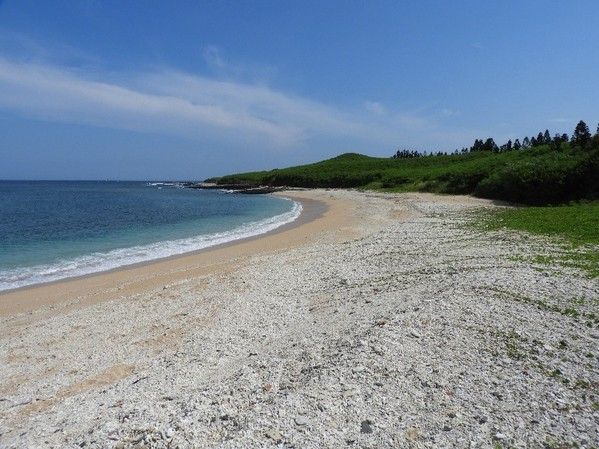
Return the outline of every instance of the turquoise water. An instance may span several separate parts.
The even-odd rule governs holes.
[[[121,182],[92,182],[0,181],[0,290],[8,289],[116,268],[122,266],[183,253],[266,232],[291,221],[299,216],[301,206],[291,201],[271,196],[234,194],[222,191],[186,189],[175,183]]]

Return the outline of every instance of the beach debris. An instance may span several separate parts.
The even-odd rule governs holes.
[[[309,424],[309,420],[304,416],[300,415],[294,418],[294,420],[296,425],[301,426],[306,426]]]
[[[368,434],[373,433],[373,428],[372,426],[373,422],[369,419],[368,419],[361,421],[360,432],[364,434]]]
[[[411,336],[415,338],[421,338],[422,336],[419,332],[415,330],[411,330],[410,333]]]
[[[265,432],[266,437],[276,442],[280,442],[282,439],[282,435],[280,431],[275,429],[270,429]]]

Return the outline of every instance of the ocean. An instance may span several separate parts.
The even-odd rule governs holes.
[[[202,190],[188,189],[177,183],[154,182],[40,181],[0,181],[0,291],[97,272],[184,253],[264,233],[297,219],[301,211],[300,204],[287,199],[265,195],[245,195],[216,190]]]

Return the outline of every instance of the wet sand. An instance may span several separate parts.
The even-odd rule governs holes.
[[[26,287],[0,293],[0,316],[5,316],[32,311],[44,307],[56,305],[71,306],[94,304],[101,301],[138,294],[188,278],[232,269],[236,265],[256,254],[290,248],[306,242],[325,231],[336,230],[343,232],[343,227],[350,224],[349,212],[351,208],[342,201],[324,197],[315,198],[314,192],[304,191],[291,191],[277,194],[302,203],[302,213],[297,220],[267,233],[172,257],[132,265],[113,270]]]

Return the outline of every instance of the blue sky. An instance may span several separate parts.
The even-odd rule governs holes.
[[[350,151],[389,157],[399,146],[425,150],[449,150],[468,145],[477,137],[493,137],[499,142],[549,129],[553,132],[571,132],[577,121],[584,118],[594,131],[599,119],[599,2],[595,0],[411,1],[173,1],[9,1],[0,2],[0,179],[198,179],[235,171],[278,167],[317,160]]]

